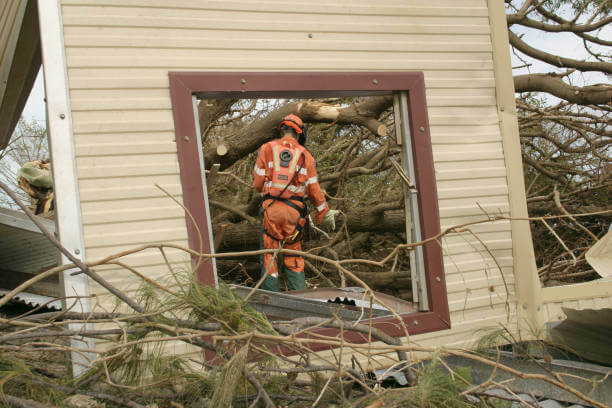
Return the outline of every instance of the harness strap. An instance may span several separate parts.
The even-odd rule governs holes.
[[[307,222],[307,217],[308,211],[306,202],[304,198],[297,196],[293,196],[287,199],[283,198],[275,197],[268,194],[263,197],[265,200],[270,199],[281,202],[293,208],[299,212],[299,216],[298,220],[294,229],[294,239],[290,239],[286,242],[291,243],[297,242],[302,239],[304,231],[304,227]],[[277,237],[276,237],[264,228],[263,229],[264,233],[273,239],[277,241],[283,241]],[[301,207],[289,200],[295,200],[301,202],[303,206]],[[304,223],[300,222],[304,219]]]
[[[270,237],[275,240],[281,242],[279,241],[283,241],[281,240],[283,239],[276,237],[269,232],[264,228],[263,227],[263,232]]]
[[[263,198],[265,200],[271,199],[277,201],[279,201],[293,208],[299,212],[301,216],[307,216],[307,211],[306,202],[304,198],[299,196],[292,196],[288,198],[282,198],[273,196],[267,193]],[[302,207],[299,206],[290,200],[300,201],[302,203]]]

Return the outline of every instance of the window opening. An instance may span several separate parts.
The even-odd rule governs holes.
[[[307,139],[305,145],[316,161],[318,179],[330,207],[341,211],[334,230],[311,224],[302,243],[304,251],[334,259],[354,259],[381,260],[398,245],[415,239],[406,235],[412,231],[410,219],[418,215],[418,208],[406,210],[402,173],[414,175],[414,170],[397,170],[391,161],[409,163],[410,151],[406,152],[405,127],[395,126],[395,112],[392,95],[371,97],[385,100],[384,108],[368,127],[357,124],[367,115],[339,122],[332,117],[337,112],[348,109],[358,113],[360,106],[374,105],[373,99],[361,96],[298,99],[276,98],[231,99],[225,98],[194,100],[194,112],[198,126],[199,141],[210,163],[203,159],[209,177],[204,176],[208,209],[212,221],[208,232],[216,252],[234,252],[260,249],[261,196],[255,193],[251,183],[253,170],[259,149],[249,153],[233,147],[240,138],[256,139],[261,143],[276,135],[275,123],[289,107],[300,105],[306,123]],[[364,264],[353,264],[348,268],[375,290],[408,301],[413,301],[413,282],[419,279],[410,261],[411,251],[402,250],[382,267]],[[222,258],[213,265],[222,281],[251,286],[258,281],[261,271],[260,260],[253,256],[230,260]],[[339,287],[354,286],[350,279],[325,263],[305,258],[305,268],[308,287]],[[290,288],[282,271],[279,278],[282,291]],[[316,216],[310,202],[311,218]],[[239,156],[232,159],[224,160],[227,155]],[[279,270],[284,263],[278,259]],[[221,161],[224,165],[223,171],[219,170]]]

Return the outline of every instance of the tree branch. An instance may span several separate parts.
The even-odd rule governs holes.
[[[557,24],[550,24],[535,20],[530,19],[523,15],[516,13],[518,14],[511,14],[507,15],[507,20],[508,26],[515,25],[515,24],[537,29],[548,32],[564,32],[581,33],[594,31],[607,25],[612,22],[612,16],[602,19],[594,23],[586,24],[575,24],[560,18],[552,13],[548,13],[547,18],[550,15],[555,15]],[[543,9],[541,6],[538,10]]]
[[[612,74],[612,64],[604,62],[590,62],[561,57],[536,49],[527,44],[518,36],[510,30],[508,30],[510,44],[523,53],[531,57],[547,63],[551,65],[563,68],[575,68],[583,72],[590,71],[599,71],[605,73]]]
[[[612,86],[606,84],[581,87],[573,86],[566,83],[555,74],[527,74],[523,75],[514,76],[515,92],[546,92],[564,100],[581,105],[592,105],[609,104],[612,100]]]
[[[276,133],[276,126],[283,117],[291,113],[299,115],[305,123],[315,122],[322,123],[352,124],[364,127],[368,129],[378,136],[386,134],[386,126],[378,120],[378,116],[393,103],[392,96],[377,96],[366,98],[362,103],[345,107],[325,104],[318,102],[298,102],[290,103],[270,113],[265,117],[250,124],[242,129],[236,134],[224,140],[223,144],[229,149],[225,155],[218,155],[215,149],[209,149],[204,152],[204,161],[208,169],[213,163],[219,163],[222,171],[248,154],[257,150],[260,146],[274,137]]]

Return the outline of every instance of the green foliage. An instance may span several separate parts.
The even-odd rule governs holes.
[[[0,402],[5,402],[5,393],[16,397],[41,401],[55,405],[60,401],[61,394],[49,387],[45,386],[43,377],[35,372],[24,360],[0,351]]]
[[[218,289],[208,286],[204,286],[199,284],[193,280],[190,280],[189,288],[180,299],[190,308],[190,318],[201,321],[208,320],[220,321],[236,332],[244,332],[256,329],[269,334],[276,334],[270,323],[264,315],[258,312],[251,306],[232,291],[230,287],[224,283],[220,283]]]
[[[441,365],[435,353],[431,363],[424,366],[417,379],[418,382],[414,399],[414,401],[419,408],[459,408],[472,406],[461,394],[471,382],[471,369],[468,367],[462,367],[456,370],[452,373],[448,373]]]
[[[192,399],[211,394],[214,389],[213,406],[227,406],[232,399],[246,362],[248,347],[244,347],[229,360],[220,370],[217,378],[203,375],[193,370],[184,359],[168,354],[164,347],[168,343],[162,340],[169,334],[151,327],[147,331],[132,333],[117,341],[135,343],[109,356],[106,363],[106,368],[115,380],[124,385],[148,388],[155,384],[156,392],[161,393],[166,389],[170,392],[179,384],[183,394],[188,395]],[[160,313],[153,319],[171,326],[174,318],[187,318],[194,321],[215,321],[222,322],[222,326],[233,332],[243,332],[257,329],[272,334],[276,334],[267,319],[236,295],[227,285],[223,284],[217,289],[200,285],[194,280],[193,273],[188,269],[172,271],[168,281],[173,287],[172,293],[162,290],[151,283],[144,282],[137,291],[137,301],[150,313]],[[148,323],[137,322],[128,324],[133,328],[149,325]],[[99,366],[87,375],[92,376],[103,367]],[[152,340],[159,337],[160,341]]]
[[[243,379],[246,365],[249,346],[248,344],[244,346],[236,353],[232,357],[224,366],[221,371],[221,373],[218,377],[214,391],[211,400],[210,406],[223,408],[227,407],[231,407],[232,400],[238,387],[238,385]]]
[[[494,354],[496,349],[498,349],[500,346],[514,343],[514,339],[509,336],[506,329],[498,327],[485,327],[477,330],[476,333],[477,339],[473,348],[486,354]]]
[[[32,377],[35,375],[30,368],[26,365],[24,361],[11,356],[9,356],[4,353],[0,352],[0,392],[4,395],[4,388],[7,383],[12,379],[19,377]]]
[[[264,315],[256,310],[241,298],[226,284],[221,281],[218,288],[202,285],[197,282],[190,268],[171,271],[171,276],[168,280],[169,286],[174,286],[175,293],[171,294],[161,290],[150,283],[145,282],[139,287],[137,301],[149,312],[159,311],[166,308],[172,313],[163,315],[161,319],[173,317],[187,318],[194,321],[208,321],[223,322],[224,326],[235,332],[243,332],[257,330],[270,334],[276,334],[270,323]],[[168,324],[172,324],[171,320],[167,320]]]
[[[291,384],[290,380],[289,380],[287,375],[281,374],[283,375],[267,375],[265,383],[265,388],[269,394],[278,394],[285,393]]]

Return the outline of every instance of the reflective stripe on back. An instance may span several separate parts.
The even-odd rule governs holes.
[[[273,147],[273,152],[274,168],[276,172],[280,171],[279,155],[278,150],[278,146],[275,144]]]
[[[290,174],[293,174],[295,170],[297,162],[301,154],[301,152],[300,151],[296,149],[295,152],[293,159],[289,167],[289,170]]]

